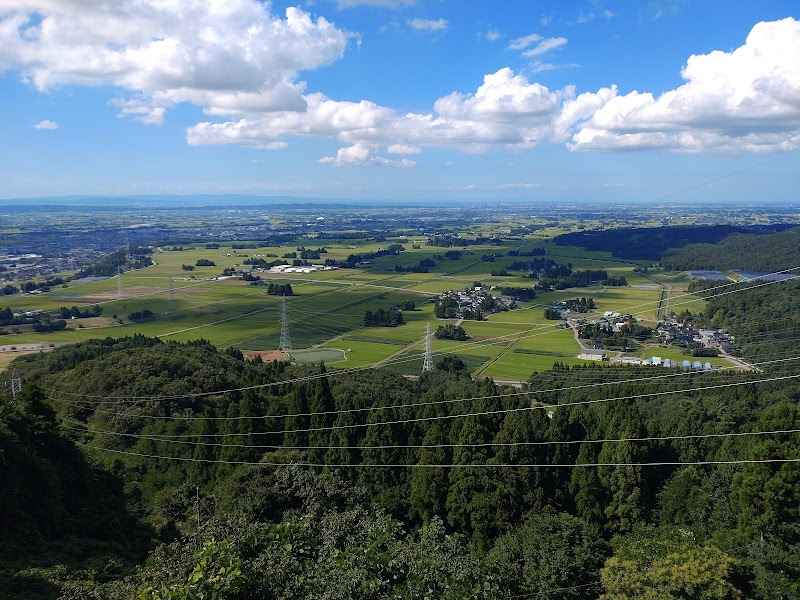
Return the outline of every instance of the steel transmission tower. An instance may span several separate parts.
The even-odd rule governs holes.
[[[288,321],[286,296],[282,296],[281,317],[281,329],[279,349],[283,351],[291,350],[291,343],[289,334]]]
[[[123,270],[121,266],[118,269],[117,293],[117,299],[124,299],[124,293],[122,277]]]
[[[426,327],[425,342],[423,364],[423,372],[433,371],[433,365],[431,343],[431,333],[430,324],[428,323]]]
[[[16,369],[12,372],[11,385],[11,391],[13,399],[16,400],[18,395],[22,390],[22,380]]]
[[[174,286],[172,276],[170,276],[169,279],[168,293],[167,302],[167,313],[173,313],[175,309]]]

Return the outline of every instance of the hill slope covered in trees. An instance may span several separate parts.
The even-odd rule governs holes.
[[[24,582],[29,598],[189,598],[203,595],[230,598],[340,598],[501,597],[558,593],[565,598],[636,598],[642,589],[673,590],[668,597],[753,598],[800,595],[800,462],[798,434],[752,434],[800,427],[800,385],[787,367],[765,374],[700,373],[668,375],[647,368],[560,368],[533,376],[522,393],[447,371],[430,372],[416,382],[379,370],[332,376],[319,367],[250,363],[235,351],[219,351],[206,342],[180,344],[139,337],[88,342],[18,362],[28,380],[23,403],[2,399],[2,447],[6,462],[0,497],[12,515],[38,510],[37,516],[13,518],[24,527],[3,527],[0,542],[14,554],[35,531],[48,551],[22,554],[1,569],[10,586]],[[50,441],[34,445],[24,437],[38,419]],[[58,478],[20,476],[30,468],[58,470]],[[741,460],[777,461],[758,464],[680,464]],[[133,567],[144,544],[151,549],[150,559]],[[62,545],[67,536],[92,542]],[[36,496],[49,498],[37,509]]]

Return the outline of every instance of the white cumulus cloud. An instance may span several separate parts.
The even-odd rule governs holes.
[[[532,119],[554,115],[557,111],[563,96],[563,92],[552,92],[546,87],[537,83],[530,83],[523,75],[515,75],[511,69],[505,68],[484,77],[484,83],[472,94],[467,95],[455,92],[436,101],[434,108],[440,115],[454,119],[501,122],[516,121],[523,115]]]
[[[336,167],[349,166],[359,166],[364,164],[371,158],[372,152],[370,148],[362,144],[355,144],[352,146],[338,149],[336,156],[331,156],[323,157],[318,161],[322,164],[329,164]]]
[[[375,148],[365,144],[357,143],[351,146],[340,148],[337,152],[336,156],[329,156],[321,158],[318,162],[322,164],[328,164],[335,167],[360,166],[372,164],[373,165],[385,166],[397,168],[409,168],[416,165],[415,161],[407,159],[395,160],[389,159],[375,154]]]
[[[708,54],[691,56],[681,73],[686,83],[657,97],[648,92],[634,91],[604,99],[574,135],[570,147],[576,150],[604,150],[661,147],[687,152],[716,151],[773,151],[794,149],[800,145],[800,48],[800,21],[789,18],[780,21],[760,23],[753,27],[744,45],[730,52],[715,51]]]
[[[662,148],[686,152],[756,152],[789,150],[800,147],[800,63],[793,58],[800,55],[800,22],[793,19],[755,25],[745,44],[730,52],[714,52],[690,57],[682,73],[687,83],[658,96],[636,90],[623,95],[616,85],[577,94],[573,85],[553,90],[505,67],[484,77],[483,83],[472,93],[455,91],[435,101],[431,111],[402,113],[364,100],[357,102],[334,101],[321,94],[305,94],[305,111],[279,111],[222,123],[201,122],[188,130],[187,138],[191,144],[226,143],[254,145],[266,141],[276,141],[287,135],[313,135],[334,136],[351,146],[362,143],[371,147],[392,147],[391,154],[401,147],[451,146],[465,152],[481,152],[495,145],[524,149],[545,143],[564,143],[573,151],[602,151]],[[511,42],[519,47],[534,47],[540,41],[529,36]]]
[[[438,19],[434,20],[428,19],[415,18],[407,20],[407,24],[413,29],[419,31],[441,31],[447,29],[448,25],[448,20],[444,19]]]
[[[565,144],[573,151],[604,151],[661,148],[683,152],[768,152],[800,148],[800,23],[792,18],[756,24],[740,48],[690,56],[681,71],[684,84],[659,94],[644,90],[621,90],[613,84],[579,93],[573,85],[554,90],[533,80],[535,72],[570,66],[543,62],[547,53],[565,45],[568,40],[534,33],[511,40],[507,47],[532,59],[524,75],[505,67],[485,75],[474,90],[456,90],[435,100],[429,108],[407,113],[366,100],[338,100],[308,89],[300,74],[338,60],[352,36],[328,21],[292,7],[282,17],[271,13],[271,4],[253,0],[200,1],[192,0],[0,0],[0,70],[16,70],[25,82],[44,92],[63,85],[113,86],[118,96],[109,100],[121,114],[147,123],[160,124],[171,107],[187,101],[203,108],[206,118],[185,131],[188,144],[228,144],[275,150],[286,148],[286,137],[317,136],[339,140],[343,148],[319,162],[335,166],[380,165],[396,167],[414,167],[414,160],[388,158],[384,155],[412,155],[429,146],[452,147],[465,152],[482,152],[493,146],[521,149],[547,143]],[[400,5],[403,1],[342,0],[353,4]],[[428,31],[447,28],[447,22],[419,20]]]
[[[213,115],[304,109],[305,84],[297,79],[300,72],[326,65],[343,55],[349,35],[322,17],[313,19],[305,10],[289,7],[284,18],[271,14],[269,5],[253,0],[229,0],[225,2],[194,2],[190,0],[122,0],[110,3],[96,1],[10,0],[0,12],[0,71],[11,68],[21,70],[23,80],[43,91],[62,85],[113,85],[126,95],[114,101],[122,113],[150,123],[160,123],[166,110],[180,102],[192,102]]]
[[[58,129],[59,126],[56,122],[46,119],[38,122],[33,125],[33,128],[41,130],[53,130]]]
[[[418,154],[421,152],[421,148],[405,144],[394,144],[388,146],[387,151],[392,154]]]

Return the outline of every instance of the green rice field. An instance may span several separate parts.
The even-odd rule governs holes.
[[[306,273],[260,274],[261,278],[291,284],[295,295],[286,299],[291,343],[295,362],[329,362],[333,368],[360,368],[376,365],[408,374],[420,373],[426,327],[429,323],[433,332],[444,322],[435,318],[433,301],[437,294],[481,282],[485,286],[529,287],[536,282],[515,271],[506,276],[490,275],[518,259],[505,255],[509,249],[542,245],[539,234],[525,241],[509,240],[502,246],[469,246],[457,260],[442,260],[429,273],[397,273],[394,265],[408,267],[447,250],[422,245],[395,256],[380,257],[366,267]],[[93,338],[139,334],[180,341],[203,338],[220,347],[235,347],[246,351],[276,350],[280,336],[281,297],[267,295],[265,286],[255,286],[236,278],[220,278],[224,268],[240,268],[246,257],[280,256],[296,248],[287,246],[234,251],[228,243],[215,250],[196,245],[184,250],[166,250],[153,254],[154,266],[126,273],[119,277],[90,282],[72,282],[43,294],[7,296],[4,301],[13,310],[55,310],[63,306],[101,306],[101,316],[69,321],[67,330],[34,334],[27,325],[5,333],[6,344],[46,343],[74,343]],[[594,286],[538,293],[531,302],[520,302],[514,310],[491,315],[485,320],[460,323],[470,337],[467,341],[433,340],[434,361],[449,355],[458,356],[475,375],[524,382],[532,372],[548,369],[555,363],[586,364],[576,357],[580,351],[571,329],[557,329],[557,322],[543,320],[543,310],[548,304],[578,297],[594,298],[596,309],[583,317],[592,318],[606,311],[631,313],[643,322],[654,323],[663,291],[671,310],[702,311],[703,301],[685,293],[688,282],[684,273],[645,275],[633,272],[639,263],[621,261],[605,253],[547,244],[548,257],[579,269],[606,269],[614,276],[624,276],[630,285],[619,287]],[[417,309],[403,312],[404,324],[397,327],[364,327],[364,312],[385,309],[412,300]],[[379,243],[358,244],[326,243],[326,258],[343,259],[353,253],[375,251],[387,246]],[[684,359],[680,349],[642,350],[642,355]],[[127,315],[147,310],[155,313],[150,319],[131,321]],[[201,259],[213,261],[215,266],[183,269]],[[494,262],[482,262],[481,255],[500,253]],[[0,356],[0,366],[8,363],[13,355]],[[727,365],[724,359],[709,359],[713,365]]]

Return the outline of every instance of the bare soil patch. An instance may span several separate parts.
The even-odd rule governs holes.
[[[117,290],[110,290],[103,292],[97,292],[87,295],[64,298],[65,303],[69,302],[85,304],[100,303],[111,300],[117,299]],[[155,286],[131,286],[124,289],[124,299],[131,299],[141,296],[153,294],[166,294],[167,290],[163,287]]]
[[[256,356],[260,356],[263,362],[282,361],[287,360],[288,357],[286,353],[274,350],[272,351],[253,351],[243,352],[245,359],[250,360],[254,360]]]

